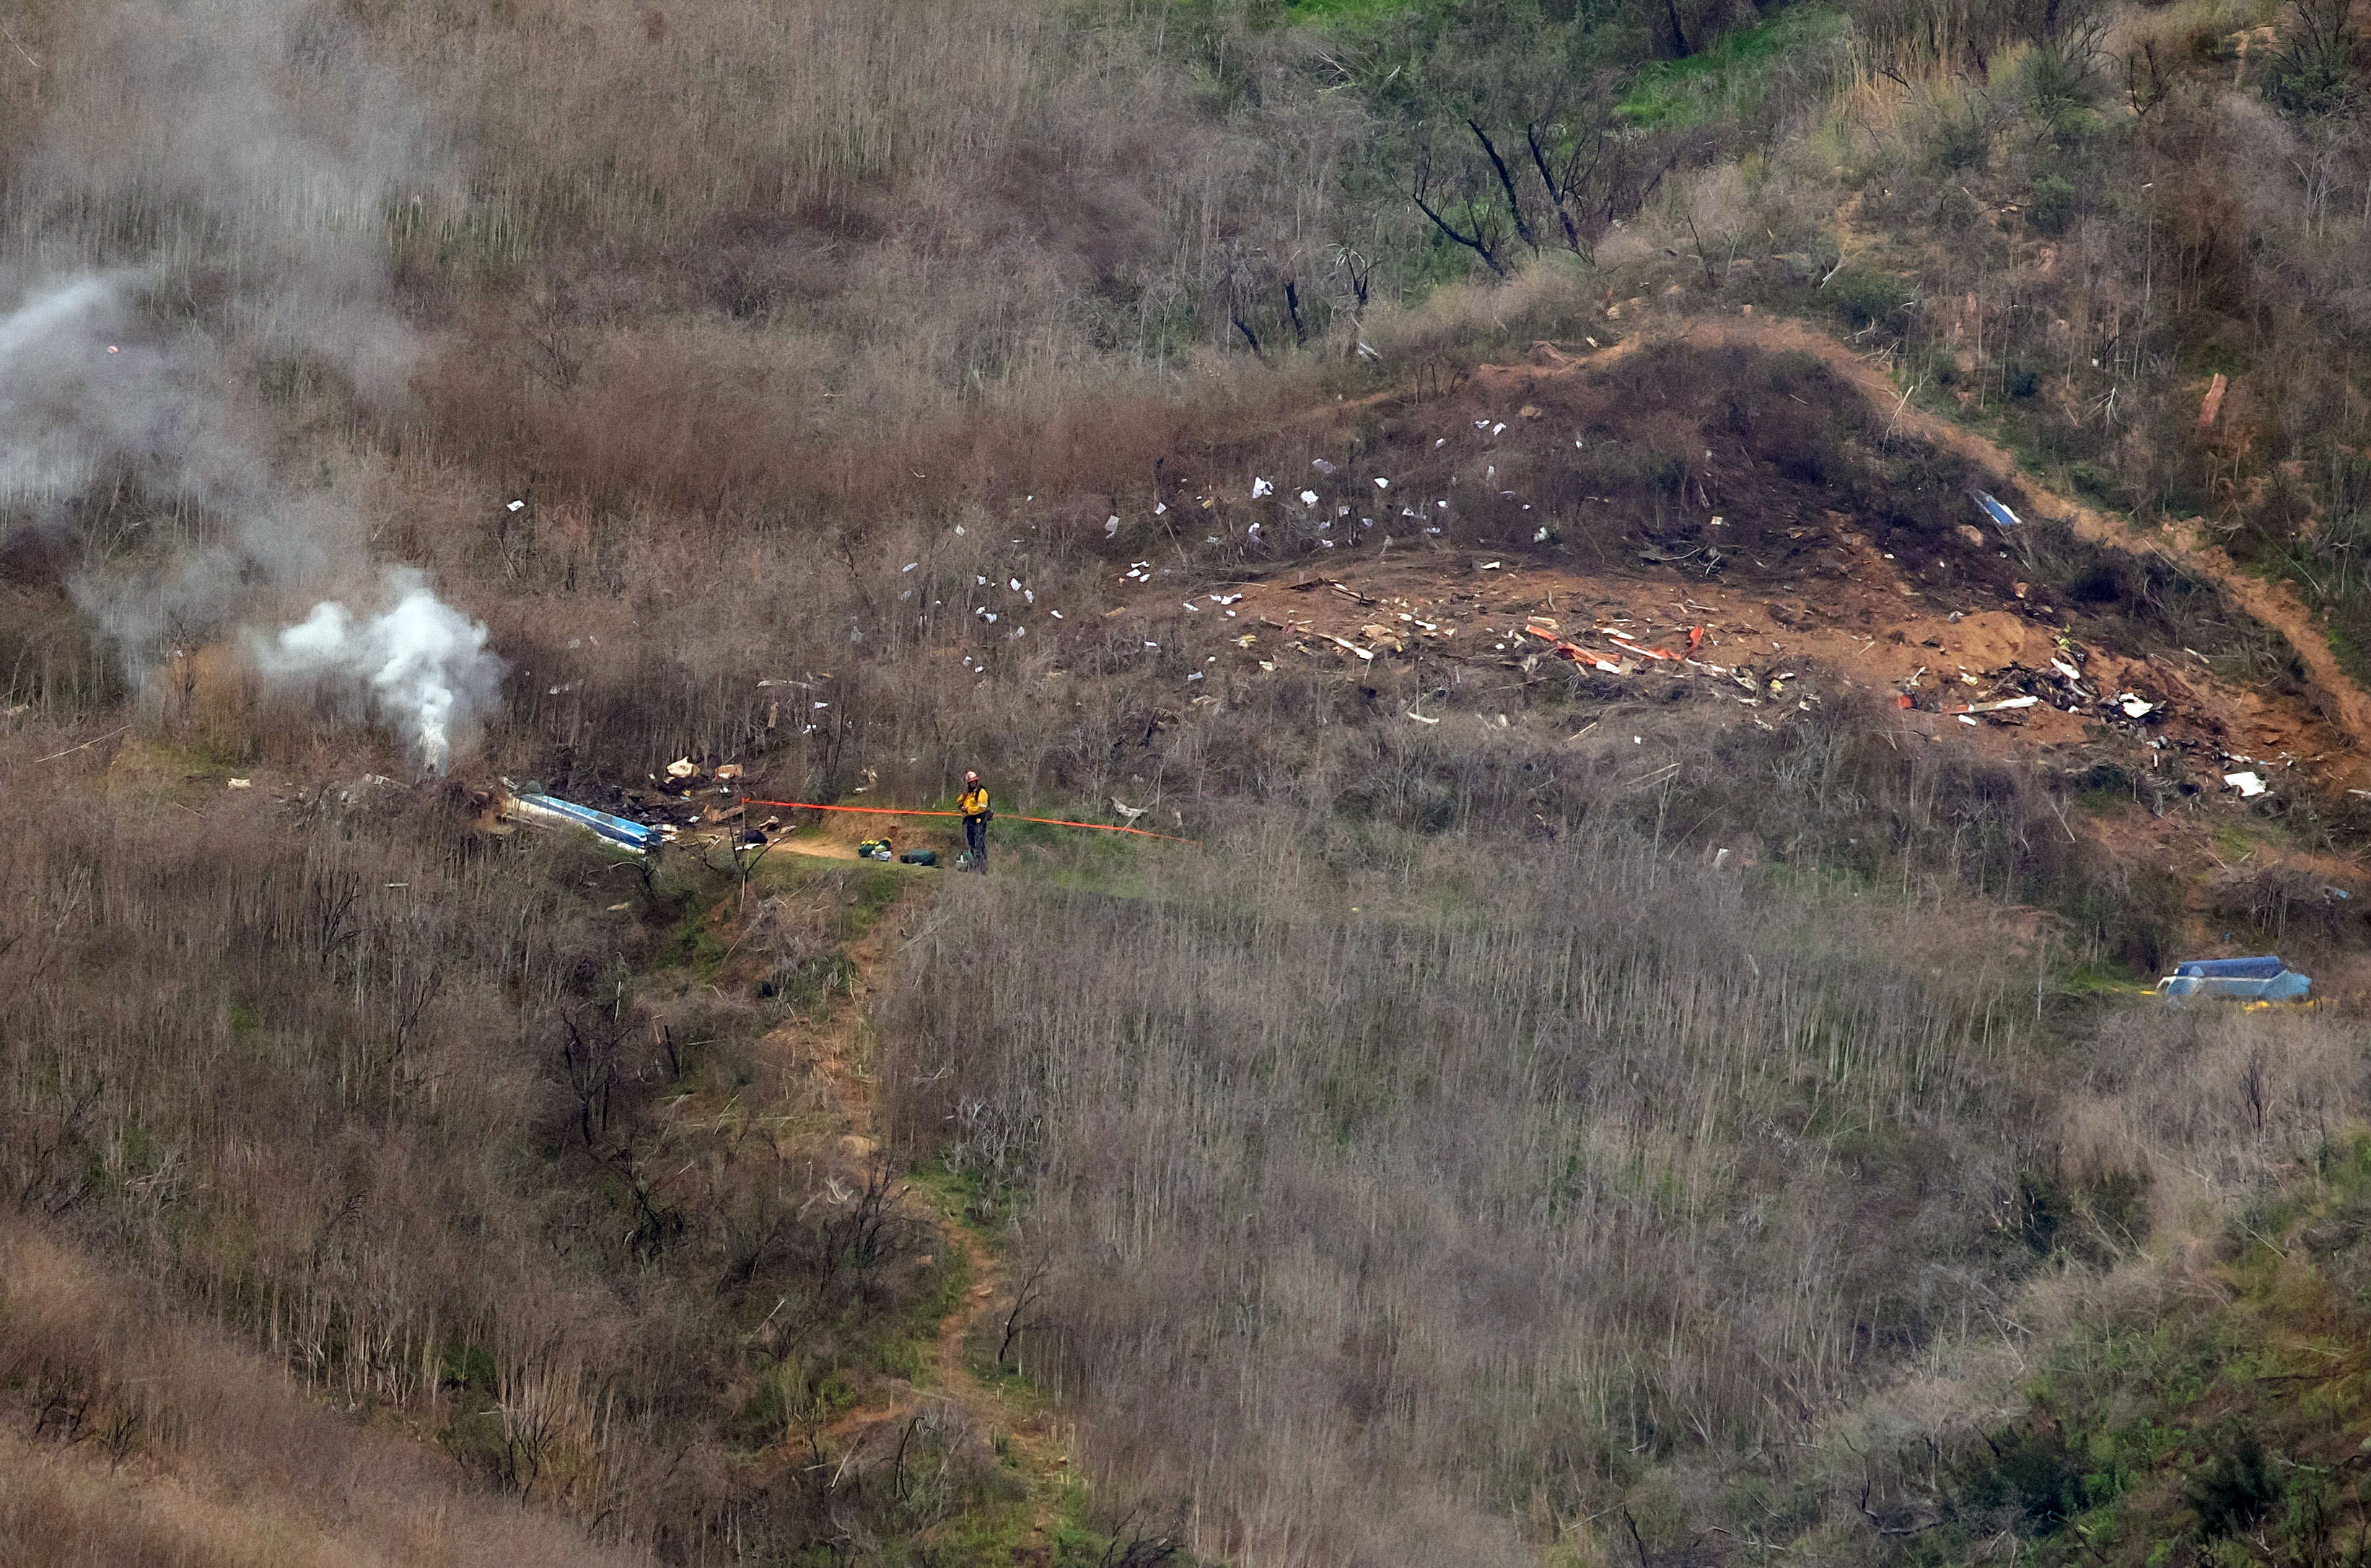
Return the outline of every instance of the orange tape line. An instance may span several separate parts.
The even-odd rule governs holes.
[[[866,814],[911,815],[936,817],[959,817],[961,812],[920,809],[845,806],[778,801],[744,796],[742,802],[793,809],[811,809]],[[1119,832],[1198,845],[1198,841],[1128,827],[1028,817],[1015,817],[1020,821]]]
[[[871,814],[915,815],[939,817],[957,817],[960,812],[868,807],[863,807],[810,803],[794,803],[744,796],[741,802],[788,808],[851,812]]]

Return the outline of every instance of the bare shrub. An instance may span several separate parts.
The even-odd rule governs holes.
[[[2303,940],[2319,949],[2358,923],[2348,900],[2323,879],[2296,865],[2273,864],[2231,868],[2213,878],[2206,892],[2206,910],[2217,922],[2245,927],[2271,941]]]
[[[351,1563],[429,1549],[442,1562],[578,1562],[637,1560],[590,1542],[573,1527],[480,1496],[456,1474],[407,1445],[369,1434],[318,1407],[250,1351],[179,1320],[150,1284],[97,1268],[19,1221],[0,1222],[0,1467],[10,1478],[0,1493],[0,1546],[11,1562],[70,1565],[133,1562]]]
[[[1610,823],[1541,843],[1460,834],[1420,847],[1374,831],[1329,852],[1283,818],[1239,833],[1226,856],[1174,868],[1159,903],[1004,888],[992,923],[955,889],[919,935],[919,963],[894,1005],[889,1086],[908,1148],[1027,1178],[1033,1228],[1060,1260],[1027,1367],[1091,1411],[1097,1462],[1137,1484],[1193,1500],[1197,1552],[1266,1553],[1324,1561],[1392,1539],[1399,1554],[1516,1552],[1501,1521],[1541,1501],[1556,1519],[1605,1508],[1648,1456],[1771,1444],[1925,1338],[1964,1295],[2003,1288],[1969,1262],[2010,1167],[2007,1113],[2021,1051],[2005,971],[1965,947],[1931,970],[1911,928],[1803,882],[1702,875]],[[1358,1499],[1314,1520],[1295,1498]],[[1942,1164],[1958,1173],[1943,1189],[1914,1175]],[[1437,906],[1443,888],[1468,885],[1477,898]]]

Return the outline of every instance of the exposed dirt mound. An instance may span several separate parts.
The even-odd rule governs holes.
[[[2273,788],[2362,786],[2370,712],[2292,594],[2243,575],[2216,551],[2135,537],[2122,523],[2020,484],[2007,453],[1915,408],[1842,346],[1792,323],[1709,322],[1674,338],[1609,347],[1540,345],[1534,365],[1489,366],[1424,396],[1347,407],[1262,450],[1199,453],[1164,498],[1180,543],[1194,528],[1243,552],[1251,580],[1182,599],[1186,569],[1130,561],[1116,586],[1148,640],[1212,645],[1213,675],[1267,674],[1278,657],[1336,659],[1405,703],[1406,722],[1426,723],[1427,668],[1505,668],[1529,681],[1568,678],[1606,699],[1709,702],[1732,718],[1768,724],[1838,691],[1859,690],[1899,707],[1907,727],[1977,738],[1988,750],[2041,749],[2074,771],[2110,760],[2158,793],[2255,798],[2225,777],[2251,772]],[[1991,523],[1972,498],[1982,489],[2015,508],[2018,527]]]

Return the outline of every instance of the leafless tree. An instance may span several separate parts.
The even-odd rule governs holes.
[[[1051,1254],[1041,1250],[1033,1260],[1017,1285],[1012,1302],[1006,1315],[997,1359],[999,1367],[1005,1365],[1019,1338],[1046,1327],[1045,1319],[1031,1315],[1046,1299],[1046,1286],[1051,1265]]]
[[[1606,228],[1640,210],[1667,176],[1698,149],[1694,137],[1656,135],[1622,125],[1604,99],[1591,96],[1574,109],[1528,117],[1522,123],[1524,165],[1511,163],[1478,116],[1463,122],[1480,161],[1469,155],[1445,175],[1431,157],[1419,157],[1411,197],[1441,235],[1476,254],[1496,274],[1507,275],[1506,250],[1510,239],[1537,254],[1545,243],[1535,213],[1553,219],[1565,248],[1587,261]]]

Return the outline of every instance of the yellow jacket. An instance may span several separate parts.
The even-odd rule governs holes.
[[[964,791],[959,799],[959,809],[966,819],[982,818],[990,814],[989,792],[983,784]]]

